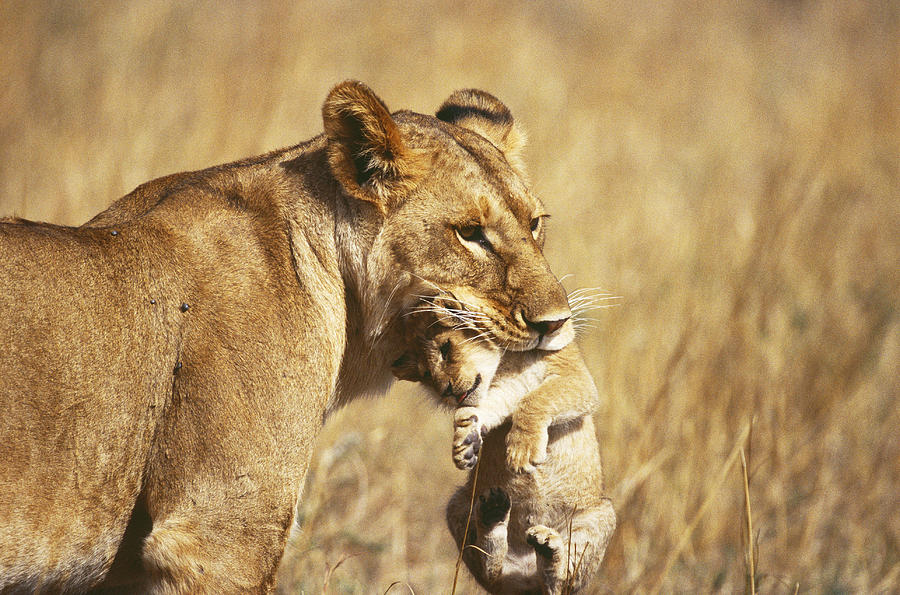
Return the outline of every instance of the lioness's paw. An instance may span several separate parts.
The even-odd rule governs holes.
[[[477,409],[472,407],[461,407],[454,413],[454,433],[452,453],[455,465],[460,469],[472,469],[477,462],[482,443],[482,425],[479,419]]]
[[[529,528],[526,533],[526,542],[535,549],[536,554],[548,559],[558,555],[562,550],[564,544],[562,539],[558,532],[551,528],[541,525],[536,525]]]
[[[507,523],[509,519],[509,515],[511,507],[511,503],[507,494],[501,488],[492,488],[488,491],[486,496],[483,494],[479,496],[478,518],[484,527],[491,527],[499,523]]]
[[[508,468],[515,473],[530,472],[534,471],[536,466],[546,461],[548,437],[546,431],[534,433],[526,432],[514,426],[507,435],[506,441],[507,447],[506,456]]]

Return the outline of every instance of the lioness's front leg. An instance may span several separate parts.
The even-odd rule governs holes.
[[[216,359],[207,366],[187,360],[176,379],[175,394],[166,425],[161,427],[156,454],[149,467],[144,490],[147,512],[153,526],[143,545],[142,561],[148,575],[147,585],[138,591],[159,594],[202,593],[268,593],[273,589],[276,569],[282,557],[293,518],[300,485],[307,469],[312,443],[321,423],[321,415],[296,415],[291,399],[304,389],[309,411],[323,411],[327,395],[315,377],[323,373],[307,365],[302,387],[286,374],[284,389],[235,394],[198,390],[211,380],[206,370],[215,370],[217,386],[243,386],[237,382],[228,383],[228,367]],[[256,386],[273,385],[271,378],[256,378],[245,372],[246,384]],[[278,430],[273,432],[272,420],[277,420]],[[259,375],[265,374],[265,367],[259,366]]]
[[[156,485],[148,497],[152,520],[152,530],[143,543],[142,559],[148,578],[138,591],[162,595],[205,593],[270,593],[274,588],[275,573],[280,562],[293,519],[297,494],[285,484],[279,485],[249,469],[238,468],[233,473],[220,477],[196,476],[191,490],[178,495],[174,506],[169,498],[175,494],[160,494]],[[154,511],[154,500],[166,509]]]
[[[190,514],[176,513],[154,526],[143,547],[143,562],[149,578],[140,590],[155,594],[224,593],[268,593],[273,589],[276,566],[281,557],[287,532],[279,525],[289,525],[292,516],[289,505],[287,510],[282,510],[276,519],[253,518],[250,514],[225,515],[228,521],[199,519],[202,515],[195,509]]]

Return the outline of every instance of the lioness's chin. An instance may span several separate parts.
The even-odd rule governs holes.
[[[542,336],[537,343],[537,349],[549,351],[557,351],[565,347],[574,340],[575,334],[573,325],[571,321],[567,321],[559,330],[551,334]]]
[[[523,351],[529,351],[538,347],[540,340],[540,336],[526,337],[513,337],[503,333],[495,332],[493,336],[495,342],[505,350],[518,352]]]
[[[574,338],[574,331],[571,323],[568,323],[554,333],[547,335],[539,335],[532,333],[515,336],[505,333],[495,331],[494,335],[495,341],[505,349],[511,351],[530,351],[536,349],[551,351],[557,351],[568,345]]]

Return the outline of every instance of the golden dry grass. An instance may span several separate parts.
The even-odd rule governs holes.
[[[79,3],[6,0],[0,4],[0,212],[76,225],[143,181],[174,171],[198,168],[304,140],[320,131],[319,107],[330,85],[348,77],[366,80],[392,107],[431,111],[456,87],[483,87],[505,100],[530,134],[526,157],[536,188],[553,212],[547,256],[569,287],[600,286],[622,296],[620,307],[596,312],[596,326],[579,338],[606,401],[597,418],[609,483],[620,518],[598,592],[747,592],[746,497],[738,450],[745,447],[758,590],[765,593],[900,591],[900,402],[900,6],[895,2],[756,2],[512,3],[197,2]],[[456,553],[442,522],[443,503],[462,477],[449,463],[449,420],[407,385],[378,401],[358,403],[334,416],[323,432],[279,584],[283,593],[366,593],[449,593]]]

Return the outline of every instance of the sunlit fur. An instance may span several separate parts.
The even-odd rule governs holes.
[[[548,266],[530,222],[545,212],[503,150],[516,151],[510,111],[495,97],[475,89],[453,94],[441,107],[441,118],[403,111],[392,114],[366,84],[350,80],[333,87],[322,107],[324,133],[300,145],[209,169],[166,176],[142,185],[79,228],[0,219],[0,380],[2,455],[0,470],[0,590],[84,591],[97,586],[160,593],[271,592],[317,434],[327,416],[356,397],[382,394],[391,383],[390,365],[402,352],[402,313],[422,302],[420,296],[451,294],[466,304],[466,313],[450,311],[519,350],[549,340],[570,341],[571,326],[544,334],[539,322],[571,317],[565,293]],[[491,259],[462,247],[454,231],[477,220],[496,242]]]

